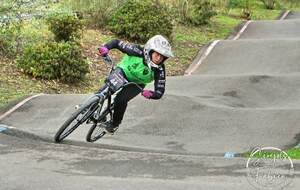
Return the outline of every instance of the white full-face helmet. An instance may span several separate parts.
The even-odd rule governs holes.
[[[154,68],[158,68],[158,65],[152,62],[150,53],[151,54],[154,51],[162,55],[167,59],[167,58],[174,57],[173,52],[172,54],[171,46],[167,39],[165,38],[161,35],[156,35],[154,36],[148,40],[144,47],[144,52],[145,60],[149,68],[154,67]]]

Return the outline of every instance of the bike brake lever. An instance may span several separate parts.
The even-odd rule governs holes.
[[[109,65],[113,65],[113,62],[111,58],[109,57],[111,56],[106,55],[108,56],[103,57],[103,59],[105,62],[106,63]]]

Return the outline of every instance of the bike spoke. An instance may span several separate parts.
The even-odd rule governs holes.
[[[91,99],[89,105],[88,103],[83,106],[85,107],[80,108],[79,107],[77,112],[76,112],[64,123],[56,134],[55,137],[55,141],[58,142],[62,141],[65,138],[73,132],[78,126],[82,124],[92,116],[92,115],[98,107],[98,101],[99,99],[95,98],[97,99],[93,98],[95,99]]]

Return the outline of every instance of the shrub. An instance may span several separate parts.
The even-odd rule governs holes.
[[[20,36],[21,24],[18,22],[9,22],[7,23],[0,23],[0,56],[4,56],[10,58],[11,58],[15,57],[20,48]]]
[[[84,78],[85,75],[88,71],[88,64],[86,60],[82,54],[82,49],[79,45],[74,42],[40,42],[40,43],[28,45],[24,50],[23,54],[17,61],[18,66],[26,73],[35,77],[39,77],[45,79],[59,79],[65,82],[76,82]]]
[[[170,11],[174,18],[175,18],[176,22],[180,22],[184,24],[187,20],[188,16],[189,1],[187,0],[174,0],[172,4],[168,5],[170,6]]]
[[[213,10],[214,8],[213,4],[208,0],[193,0],[192,3],[192,8],[190,17],[188,19],[189,23],[196,26],[207,24],[209,23],[210,18],[216,15],[217,14],[216,11]]]
[[[66,41],[75,40],[81,37],[81,31],[83,28],[83,23],[80,19],[79,20],[75,14],[61,13],[53,13],[47,18],[47,22],[49,25],[50,30],[52,31],[55,36],[55,39],[57,42],[62,41]]]
[[[48,40],[49,39],[53,39],[54,36],[52,32],[50,31],[49,30],[48,26],[43,19],[31,19],[30,21],[26,21],[25,22],[24,26],[21,33],[22,41],[23,44],[30,44]],[[31,23],[29,24],[28,22],[29,22]]]
[[[177,10],[178,8],[180,18],[183,18],[181,19],[186,20],[188,17],[188,7],[189,5],[188,0],[183,0],[185,1],[179,0]]]
[[[275,4],[276,0],[261,0],[267,9],[272,9],[272,11],[275,7]]]
[[[227,3],[226,7],[230,9],[231,8],[241,8],[242,10],[241,14],[241,18],[243,18],[249,20],[251,19],[252,15],[252,2],[253,4],[252,0],[228,0]]]
[[[91,26],[101,27],[105,27],[109,19],[117,8],[121,6],[124,2],[126,0],[74,0],[65,0],[67,1],[63,1],[65,7],[68,7],[74,11],[80,13],[84,19],[85,19],[87,24]]]
[[[289,7],[293,8],[291,7],[296,7],[300,6],[300,1],[298,0],[283,0],[282,2],[289,4]],[[278,4],[278,1],[277,2]]]
[[[171,38],[173,28],[171,16],[164,5],[160,4],[156,4],[148,0],[144,1],[136,0],[128,0],[120,7],[108,22],[108,28],[113,32],[122,37],[141,42],[145,42],[151,37],[157,34],[161,34],[169,38]]]
[[[0,32],[0,55],[3,56],[7,56],[9,57],[15,53],[15,40],[14,29],[13,31],[12,27],[8,26],[2,27],[1,25]]]
[[[227,3],[227,7],[230,8],[243,8],[245,4],[245,0],[228,0]]]
[[[252,15],[252,9],[251,0],[245,0],[244,5],[242,11],[242,18],[249,20],[251,19]]]

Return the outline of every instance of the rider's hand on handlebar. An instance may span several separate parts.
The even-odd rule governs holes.
[[[107,47],[103,46],[99,48],[98,48],[100,55],[103,57],[107,56],[108,52],[109,54],[109,49]]]
[[[153,91],[147,90],[143,90],[141,94],[143,96],[148,99],[150,99],[153,95]]]

